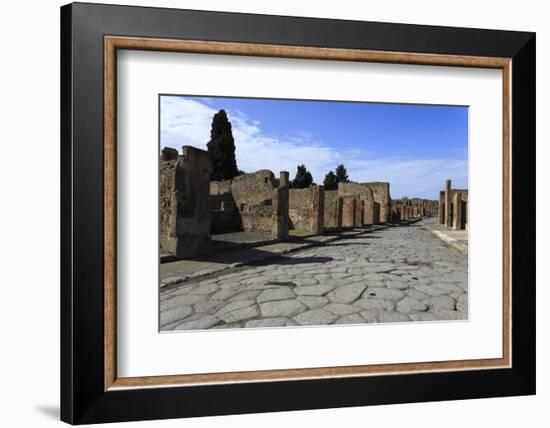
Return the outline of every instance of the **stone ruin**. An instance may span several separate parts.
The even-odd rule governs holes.
[[[208,255],[212,252],[210,212],[208,208],[210,165],[209,157],[207,152],[190,146],[183,146],[181,155],[174,149],[164,148],[161,155],[160,176],[160,245],[162,250],[181,258]]]
[[[288,172],[281,172],[279,179],[275,179],[274,174],[268,170],[261,170],[254,173],[239,175],[231,180],[215,181],[210,182],[209,201],[213,233],[227,233],[239,231],[246,231],[270,234],[275,239],[283,240],[287,238],[289,225],[288,218],[289,183]]]
[[[437,210],[437,202],[418,199],[391,201],[389,183],[378,182],[368,183],[340,182],[336,190],[325,191],[324,186],[312,185],[307,188],[289,188],[289,175],[284,170],[277,179],[269,169],[239,175],[229,180],[210,181],[211,167],[207,151],[184,145],[181,156],[175,149],[165,148],[161,152],[160,171],[160,238],[161,252],[171,254],[178,258],[187,258],[211,254],[212,249],[211,234],[220,234],[244,231],[264,234],[271,239],[280,241],[288,239],[290,230],[318,235],[332,229],[352,228],[400,221],[434,214]]]
[[[392,210],[391,215],[393,224],[405,220],[433,216],[437,214],[438,210],[438,202],[436,201],[418,198],[404,198],[400,199],[392,200]]]
[[[467,214],[468,204],[468,189],[451,189],[451,180],[446,180],[445,186],[445,190],[440,191],[439,200],[438,223],[455,230],[468,230],[468,218]]]

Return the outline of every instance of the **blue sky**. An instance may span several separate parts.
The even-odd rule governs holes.
[[[445,179],[453,179],[453,187],[467,188],[468,107],[319,101],[174,96],[162,95],[160,102],[161,147],[168,146],[180,149],[184,144],[206,149],[213,114],[222,108],[226,110],[233,127],[238,167],[247,172],[270,168],[277,175],[280,170],[288,170],[293,179],[298,164],[303,163],[312,173],[315,182],[322,184],[325,174],[340,163],[345,165],[351,180],[359,182],[389,181],[391,196],[397,199],[404,196],[437,199],[439,190],[443,188]]]

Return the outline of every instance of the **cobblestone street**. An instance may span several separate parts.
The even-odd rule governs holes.
[[[183,283],[174,288],[161,290],[160,305],[161,330],[204,329],[342,324],[352,324],[466,319],[468,308],[467,256],[448,246],[422,226],[422,221],[412,225],[389,228],[342,239],[320,246],[285,255],[259,264],[224,271],[220,274]]]

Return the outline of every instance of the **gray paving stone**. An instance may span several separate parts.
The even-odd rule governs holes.
[[[221,314],[220,317],[224,322],[228,323],[240,321],[253,318],[260,316],[258,306],[254,305],[252,306],[245,307]]]
[[[163,325],[169,324],[185,318],[194,313],[190,306],[178,306],[162,312],[160,314],[160,324]]]
[[[264,318],[255,320],[251,320],[245,323],[245,327],[257,328],[262,327],[278,327],[287,325],[288,319],[284,318],[280,318]]]
[[[419,313],[415,313],[409,314],[409,318],[410,318],[414,321],[432,321],[436,319],[436,318],[434,314],[430,312],[417,312]]]
[[[363,297],[367,297],[370,299],[398,300],[403,298],[406,294],[400,290],[381,288],[368,288],[364,293]]]
[[[288,300],[283,300],[261,303],[260,306],[261,313],[263,317],[291,317],[303,311],[307,310],[307,307],[302,303],[296,299],[292,299]]]
[[[393,311],[396,307],[396,303],[392,300],[371,298],[362,298],[353,303],[363,309],[370,310],[389,310]]]
[[[214,283],[201,283],[198,287],[191,291],[190,294],[211,294],[219,290],[219,288],[218,284]]]
[[[310,286],[295,287],[294,292],[298,295],[321,296],[329,292],[335,288],[329,285],[314,285]]]
[[[365,323],[365,319],[361,316],[358,314],[351,314],[342,317],[338,319],[335,323],[336,324],[363,324]]]
[[[286,288],[270,289],[262,291],[260,295],[257,297],[257,301],[260,303],[268,301],[280,300],[284,300],[291,299],[296,297],[295,293],[289,288],[284,287]]]
[[[224,314],[235,310],[254,305],[256,302],[253,300],[241,300],[243,301],[238,301],[232,302],[227,304],[223,307],[215,314],[216,316],[220,317]]]
[[[298,300],[307,306],[309,309],[313,309],[321,307],[329,303],[329,299],[325,297],[319,296],[298,296]]]
[[[422,302],[407,296],[398,302],[397,303],[397,310],[402,313],[407,314],[415,312],[425,311],[429,309],[428,305]]]
[[[424,302],[432,308],[442,308],[451,310],[455,310],[456,305],[456,301],[452,297],[442,295],[444,296],[438,296],[432,297],[424,301]]]
[[[347,304],[339,303],[330,303],[323,307],[323,309],[329,311],[334,314],[338,316],[343,316],[362,311],[362,308],[357,306]]]
[[[388,311],[381,311],[378,315],[379,321],[384,323],[385,322],[405,322],[410,321],[410,318],[406,315],[400,312]]]
[[[366,285],[363,283],[356,283],[354,284],[344,285],[337,288],[331,292],[326,295],[331,301],[339,303],[350,303],[358,299],[366,288]]]
[[[221,320],[215,316],[209,315],[205,315],[198,319],[190,321],[185,321],[177,326],[176,325],[175,330],[203,329],[208,329],[212,327],[221,322]]]
[[[292,319],[301,325],[327,325],[336,320],[338,317],[332,313],[321,308],[309,310],[298,315]]]

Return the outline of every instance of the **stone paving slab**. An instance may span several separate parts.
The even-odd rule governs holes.
[[[321,325],[403,322],[421,322],[445,320],[466,320],[468,316],[468,275],[467,256],[451,248],[425,228],[421,222],[407,227],[378,228],[369,233],[349,231],[336,239],[324,241],[327,237],[315,237],[325,245],[298,247],[294,251],[245,266],[228,269],[160,289],[161,330],[225,328],[254,328]]]

